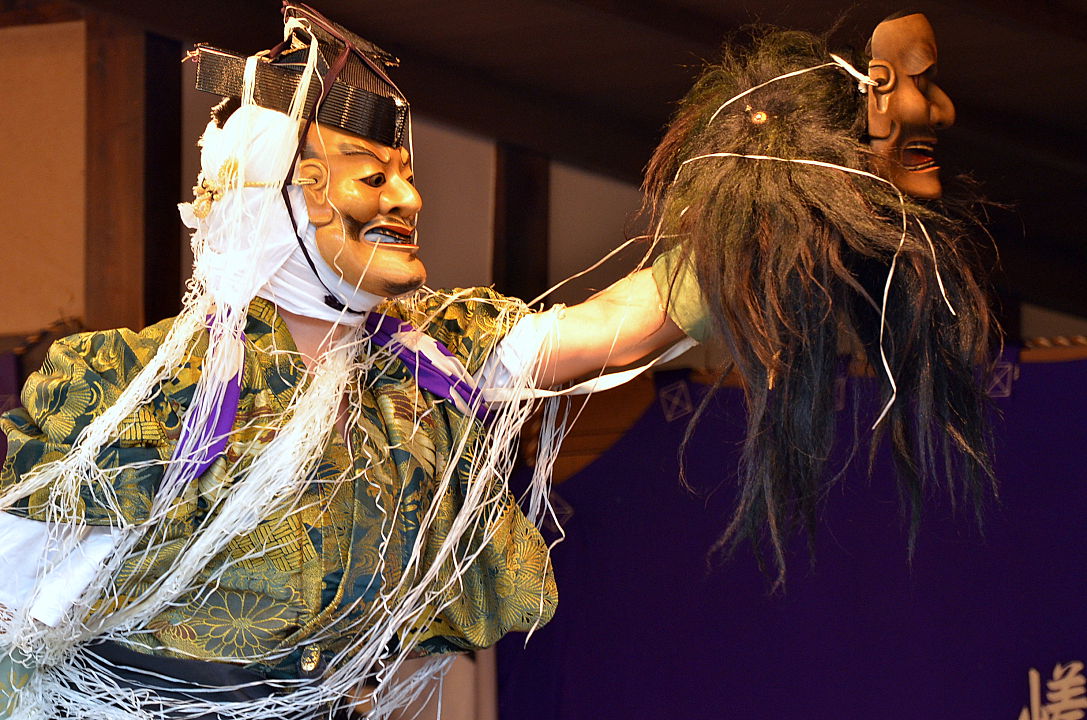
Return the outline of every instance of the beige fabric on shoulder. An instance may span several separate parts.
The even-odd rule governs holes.
[[[707,340],[711,331],[710,319],[705,309],[705,303],[689,256],[683,254],[681,248],[677,246],[657,257],[653,262],[652,273],[660,296],[671,319],[691,338],[701,343]]]

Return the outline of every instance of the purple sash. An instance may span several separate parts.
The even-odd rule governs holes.
[[[395,338],[393,334],[420,332],[411,324],[380,313],[372,312],[367,317],[365,327],[371,334],[371,341],[394,352],[416,379],[417,384],[422,388],[457,404],[457,399],[461,400],[469,407],[474,407],[477,419],[484,420],[487,414],[487,408],[481,401],[482,392],[470,381],[447,372],[439,367],[423,353],[407,347]],[[437,348],[442,354],[455,359],[452,352],[439,341],[433,340]]]
[[[240,381],[242,370],[231,379],[225,388],[222,404],[215,415],[207,419],[212,426],[209,431],[207,426],[196,432],[200,433],[200,438],[205,441],[200,443],[197,450],[183,461],[195,463],[195,469],[189,478],[197,478],[204,474],[217,459],[225,453],[230,433],[236,418],[240,397]],[[181,436],[176,448],[185,447],[186,441],[194,432],[186,422],[182,428]],[[212,440],[211,444],[206,444],[208,439]]]
[[[380,313],[373,312],[368,315],[365,324],[372,342],[393,352],[414,376],[419,387],[458,404],[458,400],[474,409],[475,416],[481,420],[486,418],[487,408],[481,401],[481,391],[470,382],[440,368],[423,353],[409,348],[394,337],[396,333],[420,332],[410,324]],[[193,433],[199,433],[201,439],[212,443],[201,442],[197,451],[184,461],[195,463],[194,472],[187,477],[194,478],[201,476],[226,450],[230,432],[236,419],[240,397],[241,370],[227,385],[219,411],[209,419],[210,426],[195,430],[185,423],[177,447],[183,447]],[[451,358],[456,357],[446,346],[434,339],[437,350]]]

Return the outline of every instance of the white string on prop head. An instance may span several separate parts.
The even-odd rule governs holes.
[[[903,232],[892,258],[885,282],[880,311],[879,345],[881,360],[892,391],[890,397],[872,426],[872,430],[876,429],[889,412],[897,397],[897,386],[886,352],[884,342],[887,308],[890,290],[898,259],[906,238],[906,217],[903,209]]]
[[[914,218],[918,224],[929,246],[934,264],[936,277],[940,291],[945,303],[952,315],[957,317],[957,313],[949,300],[940,271],[935,247],[926,227],[920,218]]]
[[[708,123],[712,123],[723,110],[734,102],[764,87],[780,80],[792,77],[823,68],[835,66],[835,62],[830,62],[783,74],[752,87],[734,96],[720,105],[717,109],[711,116]]]
[[[785,158],[774,156],[725,152],[718,152],[696,156],[682,162],[672,182],[673,185],[679,178],[681,172],[690,163],[706,159],[729,157],[766,161],[787,162],[837,170],[873,179],[890,186],[896,193],[900,202],[902,225],[902,232],[888,271],[880,308],[880,320],[879,345],[881,361],[892,391],[889,399],[873,424],[872,429],[876,428],[886,416],[897,397],[897,385],[887,355],[884,342],[886,323],[886,314],[890,288],[897,264],[897,260],[902,249],[907,235],[907,220],[904,195],[894,184],[884,178],[869,172],[832,163],[809,159]]]
[[[712,124],[719,114],[727,107],[736,101],[764,87],[781,80],[797,76],[820,69],[837,66],[843,69],[858,80],[858,88],[861,93],[865,93],[867,86],[874,86],[878,84],[868,76],[861,73],[851,64],[839,56],[833,53],[828,54],[834,61],[782,74],[752,87],[734,96],[720,105],[710,117],[708,124]]]
[[[866,94],[869,86],[875,86],[879,84],[869,76],[859,71],[850,63],[840,56],[834,53],[829,53],[829,55],[834,61],[839,66],[852,76],[858,81],[857,90],[862,94]]]
[[[681,163],[671,184],[675,184],[686,166],[693,162],[714,158],[732,158],[794,163],[837,170],[869,178],[890,186],[896,193],[900,203],[902,226],[901,236],[890,265],[885,283],[880,312],[879,346],[882,365],[892,390],[891,396],[874,423],[872,429],[876,428],[886,416],[897,397],[897,385],[886,352],[884,342],[887,308],[891,284],[897,265],[897,261],[907,237],[907,217],[905,196],[891,181],[867,171],[817,160],[800,158],[785,158],[774,156],[725,152],[717,152],[704,154],[689,158]],[[945,302],[953,314],[956,314],[947,296],[936,259],[935,248],[922,222],[922,230],[929,242],[934,262],[934,271]]]

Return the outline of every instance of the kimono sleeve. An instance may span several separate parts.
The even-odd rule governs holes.
[[[8,435],[8,453],[0,475],[0,493],[7,493],[35,468],[64,457],[86,427],[109,407],[146,363],[153,350],[144,333],[119,330],[76,335],[56,341],[49,351],[41,369],[30,376],[21,394],[23,407],[6,413],[0,420],[0,428]],[[115,502],[106,503],[102,488],[81,487],[79,505],[86,523],[93,525],[115,524],[117,514],[132,522],[146,517],[163,469],[158,461],[170,457],[169,425],[176,424],[176,415],[161,396],[139,408],[123,421],[113,441],[101,450],[96,460],[100,468],[117,470],[108,476]],[[50,491],[46,488],[19,499],[11,512],[35,519],[44,519],[44,507]]]

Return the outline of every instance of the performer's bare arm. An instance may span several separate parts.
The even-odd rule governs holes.
[[[567,308],[557,323],[557,336],[551,352],[541,356],[537,382],[540,387],[554,386],[598,371],[605,367],[621,366],[635,361],[682,338],[684,333],[666,314],[650,269],[631,274],[581,303]]]

